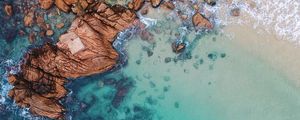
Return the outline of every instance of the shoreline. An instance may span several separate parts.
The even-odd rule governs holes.
[[[255,29],[254,30],[251,26],[245,25],[243,26],[239,25],[235,25],[229,24],[231,25],[227,25],[223,30],[226,35],[227,33],[232,37],[231,41],[232,41],[243,48],[252,55],[258,56],[259,57],[269,64],[275,69],[277,69],[286,74],[288,78],[292,80],[293,81],[290,82],[295,83],[295,87],[300,88],[300,77],[298,71],[300,71],[300,68],[296,66],[300,66],[300,60],[299,62],[300,56],[300,47],[290,42],[291,41],[281,40],[277,39],[275,35],[271,35],[271,34],[267,32],[263,33],[261,30],[259,34],[257,32],[259,28]]]

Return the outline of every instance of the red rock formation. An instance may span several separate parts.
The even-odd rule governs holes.
[[[192,18],[192,21],[195,27],[198,28],[205,28],[212,29],[213,28],[213,24],[207,19],[202,15],[198,12],[197,13],[196,12]]]
[[[34,49],[25,56],[24,61],[21,66],[21,72],[15,75],[9,75],[9,82],[15,87],[10,91],[9,95],[20,107],[28,107],[32,113],[39,115],[48,117],[53,119],[62,118],[64,110],[58,101],[67,94],[63,86],[66,81],[65,78],[75,78],[83,76],[86,76],[107,71],[114,67],[118,58],[118,53],[112,48],[112,43],[119,32],[131,26],[136,19],[136,15],[131,11],[119,5],[109,6],[104,3],[97,3],[93,8],[93,12],[84,15],[74,20],[67,33],[60,36],[59,41],[56,46],[48,44],[44,45],[43,47]]]

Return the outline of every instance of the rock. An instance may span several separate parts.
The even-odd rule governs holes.
[[[47,24],[45,23],[44,16],[42,15],[38,15],[36,18],[36,22],[39,27],[43,30],[47,30],[48,28]]]
[[[164,63],[168,63],[172,61],[172,58],[170,57],[166,57],[164,61],[166,62]]]
[[[34,15],[34,11],[31,11],[25,15],[24,20],[24,26],[29,27],[31,27],[33,23]]]
[[[139,12],[143,15],[146,15],[148,12],[148,8],[144,8]]]
[[[66,78],[76,78],[104,72],[112,69],[116,65],[119,55],[113,47],[112,44],[118,33],[131,26],[132,26],[137,17],[133,12],[121,6],[110,6],[102,3],[97,3],[91,12],[78,17],[73,21],[71,26],[67,32],[59,37],[59,41],[56,45],[46,44],[42,47],[33,49],[26,54],[20,68],[20,72],[14,75],[9,75],[9,82],[14,86],[9,93],[9,97],[13,99],[17,105],[24,108],[28,108],[34,114],[47,117],[53,119],[63,119],[64,111],[65,111],[63,107],[58,101],[65,96],[67,92],[63,86],[66,82]],[[115,97],[114,105],[117,106],[128,91],[128,86],[120,86],[118,94]]]
[[[30,43],[34,43],[36,39],[36,36],[34,32],[31,32],[28,37]]]
[[[236,8],[232,9],[230,13],[231,15],[236,17],[239,16],[240,16],[240,8]]]
[[[142,30],[139,35],[141,36],[139,37],[143,40],[149,41],[153,41],[154,37],[154,35],[150,32],[146,30]]]
[[[213,27],[212,23],[209,23],[211,22],[198,12],[194,14],[192,18],[193,25],[197,28],[205,28],[212,29]]]
[[[206,3],[212,6],[216,5],[216,0],[204,0]]]
[[[184,43],[180,43],[174,42],[172,44],[172,48],[173,52],[178,53],[179,53],[183,52],[186,46]]]
[[[64,1],[67,5],[71,5],[77,3],[79,1],[77,0],[64,0]]]
[[[54,2],[53,0],[39,0],[40,7],[43,9],[47,10],[51,8]]]
[[[13,9],[12,5],[7,4],[7,6],[6,4],[4,8],[6,15],[11,16],[13,15]]]
[[[62,0],[55,0],[55,4],[58,9],[64,12],[68,13],[70,11],[70,7]]]
[[[164,2],[163,5],[164,7],[170,10],[174,10],[175,9],[175,5],[170,1],[166,1],[168,2]]]
[[[137,11],[141,9],[145,2],[145,0],[131,0],[133,1],[128,3],[128,8],[129,8],[133,10]]]
[[[54,31],[52,30],[47,30],[46,33],[47,36],[52,36],[54,33]]]
[[[60,24],[56,24],[56,28],[60,29],[64,27],[64,23],[58,23]]]
[[[161,3],[163,0],[150,0],[151,4],[153,8],[157,8]]]

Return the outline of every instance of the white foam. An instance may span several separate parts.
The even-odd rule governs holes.
[[[245,2],[239,2],[236,0],[230,5],[224,1],[217,3],[218,11],[215,11],[220,15],[224,15],[227,17],[220,17],[219,20],[225,25],[229,23],[240,24],[247,24],[251,23],[255,29],[259,28],[263,28],[263,30],[275,35],[282,40],[286,40],[300,44],[300,39],[298,39],[300,36],[300,1],[298,0],[252,0],[255,5],[253,8],[249,3]],[[250,19],[246,19],[242,17],[237,17],[233,18],[229,14],[230,10],[235,7],[241,8],[241,12],[242,16],[248,15]]]

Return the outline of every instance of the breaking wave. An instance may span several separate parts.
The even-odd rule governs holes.
[[[225,0],[223,0],[214,8],[210,11],[215,11],[218,13],[217,16],[223,16],[219,18],[220,23],[225,25],[230,23],[241,24],[249,24],[253,26],[256,30],[258,28],[268,32],[268,33],[273,34],[279,39],[283,40],[287,40],[295,43],[300,44],[300,39],[298,39],[300,36],[300,1],[298,0],[241,0],[243,1],[233,0],[232,4]],[[234,8],[240,8],[241,12],[241,16],[236,18],[230,17],[230,10]]]

